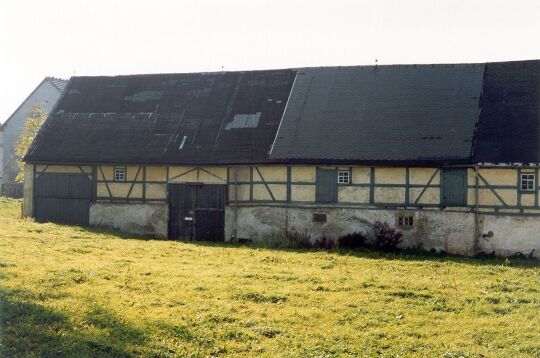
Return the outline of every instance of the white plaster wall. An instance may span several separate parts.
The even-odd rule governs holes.
[[[495,216],[483,215],[481,218],[480,232],[482,235],[479,239],[479,245],[481,250],[487,253],[494,253],[500,256],[507,256],[519,253],[526,255],[530,254],[534,249],[533,256],[540,259],[540,217],[504,216]]]
[[[168,218],[168,206],[164,203],[141,204],[129,203],[103,203],[91,203],[90,209],[89,222],[91,226],[117,229],[129,233],[151,235],[162,238],[167,238]]]
[[[4,170],[3,159],[4,143],[4,139],[3,141],[4,135],[3,129],[0,123],[0,186],[3,182],[4,184]]]
[[[25,164],[24,171],[25,169],[25,177],[23,187],[23,216],[28,217],[33,217],[33,197],[34,177],[33,172],[34,164]]]
[[[359,231],[369,237],[373,235],[373,223],[377,221],[388,222],[391,226],[395,226],[397,215],[406,212],[414,216],[414,227],[408,230],[400,229],[404,235],[403,247],[417,247],[427,250],[443,251],[454,254],[474,255],[475,218],[473,213],[450,212],[438,210],[409,211],[376,209],[299,207],[289,208],[277,206],[238,206],[238,221],[237,238],[256,241],[275,232],[294,231],[310,235],[314,239],[323,235],[332,238],[336,238],[344,234]],[[479,237],[477,244],[479,251],[489,253],[495,252],[498,256],[506,256],[518,253],[529,254],[534,248],[536,257],[540,259],[540,217],[530,217],[479,215],[479,233],[494,232],[492,237]],[[234,207],[227,206],[225,218],[225,239],[231,240],[234,227]],[[326,223],[317,223],[312,220],[314,213],[327,214]]]
[[[19,138],[25,123],[25,121],[30,111],[31,107],[37,104],[41,104],[46,115],[48,115],[52,108],[56,103],[61,93],[55,86],[48,81],[44,81],[35,91],[31,96],[24,101],[19,109],[3,124],[4,141],[2,159],[3,157],[2,170],[4,173],[4,182],[13,182],[19,171],[14,152],[14,147]]]

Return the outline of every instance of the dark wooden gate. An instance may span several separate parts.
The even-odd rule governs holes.
[[[206,241],[224,241],[224,215],[226,200],[226,185],[200,184],[169,184],[169,238],[172,239]]]
[[[83,174],[70,174],[42,173],[36,178],[35,187],[34,214],[36,221],[41,222],[52,222],[64,224],[79,225],[84,226],[89,224],[89,210],[92,193],[92,183],[88,176]]]

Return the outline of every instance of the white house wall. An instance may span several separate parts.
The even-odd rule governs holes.
[[[3,182],[9,183],[14,182],[19,170],[14,150],[16,144],[24,127],[26,119],[33,105],[41,105],[46,115],[48,115],[60,96],[60,91],[52,84],[47,80],[42,82],[40,86],[32,93],[6,122],[3,127],[3,149],[2,160]]]

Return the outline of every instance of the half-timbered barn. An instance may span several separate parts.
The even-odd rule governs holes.
[[[335,237],[357,231],[371,234],[374,221],[386,221],[406,234],[403,245],[470,255],[482,252],[503,255],[520,253],[540,256],[540,211],[538,185],[538,166],[540,162],[540,60],[501,63],[332,67],[257,71],[72,78],[26,156],[24,213],[41,221],[109,227],[131,232],[183,240],[254,241],[276,233],[298,232],[312,236]]]

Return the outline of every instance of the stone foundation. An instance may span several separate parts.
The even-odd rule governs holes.
[[[323,236],[334,239],[351,232],[361,232],[368,237],[373,237],[373,222],[378,221],[387,222],[395,228],[399,214],[413,215],[414,223],[412,228],[398,228],[404,235],[403,248],[413,247],[450,253],[471,256],[475,254],[475,214],[468,212],[454,212],[438,210],[400,210],[326,207],[244,206],[238,206],[237,239],[249,239],[256,242],[274,233],[296,232],[309,235],[313,239]],[[531,216],[489,215],[479,215],[478,230],[480,234],[476,243],[477,248],[476,253],[483,252],[489,254],[494,253],[500,256],[507,256],[519,253],[527,255],[534,251],[533,257],[540,258],[540,217]],[[232,240],[234,227],[234,207],[227,206],[225,218],[225,240]],[[326,214],[326,222],[314,222],[313,214]]]
[[[168,205],[164,203],[156,204],[115,203],[114,203],[91,203],[89,221],[91,226],[117,229],[125,232],[137,234],[150,235],[161,238],[166,238],[168,229]]]

